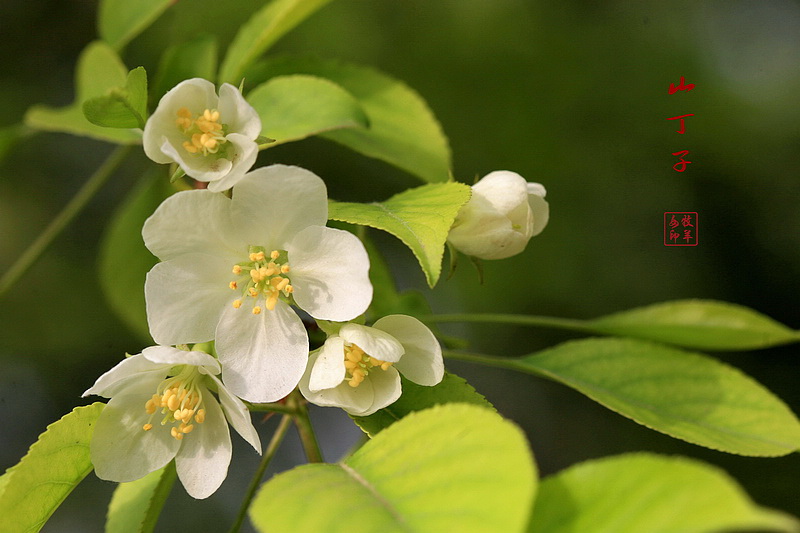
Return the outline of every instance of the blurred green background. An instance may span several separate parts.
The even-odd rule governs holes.
[[[793,327],[800,327],[800,179],[800,105],[800,3],[791,1],[625,2],[500,0],[394,1],[336,0],[277,44],[272,52],[307,53],[370,65],[407,82],[427,100],[451,141],[455,178],[468,182],[495,169],[513,170],[547,186],[551,223],[522,256],[486,264],[484,285],[465,259],[453,277],[429,292],[410,252],[391,237],[372,233],[390,261],[401,287],[423,289],[436,312],[510,312],[586,318],[669,299],[712,298],[749,306]],[[137,153],[0,304],[0,470],[15,464],[44,428],[81,402],[80,394],[127,352],[135,353],[148,344],[125,329],[105,303],[97,281],[97,246],[110,216],[151,163]],[[586,459],[635,450],[684,454],[719,465],[739,480],[758,503],[800,514],[798,455],[776,459],[737,457],[689,445],[648,430],[563,387],[528,376],[461,363],[447,363],[449,369],[467,379],[505,415],[524,427],[543,475]],[[82,48],[95,37],[96,2],[85,0],[4,0],[0,5],[0,99],[0,127],[17,124],[32,104],[65,105],[73,99],[73,67]],[[5,271],[108,154],[110,145],[62,134],[39,134],[15,143],[0,162],[0,272]],[[262,152],[258,163],[302,164],[325,178],[332,198],[354,201],[377,201],[418,183],[411,175],[314,138]],[[141,64],[153,73],[163,47],[186,37],[192,28],[181,17],[203,15],[207,29],[228,37],[259,1],[239,0],[235,3],[183,0],[127,48],[123,58],[130,69]],[[258,457],[237,436],[230,478],[208,502],[194,502],[177,487],[160,524],[224,531],[229,526]],[[800,410],[796,346],[719,356],[769,387],[796,411]],[[445,329],[469,339],[474,349],[497,355],[524,355],[570,337],[562,332],[517,327],[472,325]],[[113,485],[89,476],[43,530],[47,531],[100,531]],[[337,460],[361,434],[338,409],[313,409],[326,459]],[[701,241],[698,247],[666,248],[661,240],[664,211],[698,211]],[[301,449],[290,439],[270,471],[285,469],[302,461]],[[692,163],[683,174],[672,170],[677,150],[689,150]],[[697,86],[690,92],[666,93],[681,75]],[[684,135],[666,118],[690,113]],[[259,427],[264,441],[277,423],[272,419]]]

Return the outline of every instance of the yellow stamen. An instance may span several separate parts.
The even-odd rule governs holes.
[[[195,422],[201,424],[204,422],[206,413],[204,409],[199,409],[195,415]]]
[[[243,302],[239,299],[238,299],[233,302],[233,307],[237,309],[241,307],[242,303]]]
[[[380,369],[386,371],[393,363],[380,360],[365,353],[363,349],[354,344],[345,346],[344,351],[344,364],[346,371],[345,379],[351,387],[358,387],[365,379],[373,369]]]
[[[280,252],[277,250],[272,250],[270,253],[270,255],[271,259],[275,260],[276,258],[277,260],[280,255]]]
[[[256,315],[260,314],[262,310],[260,306],[255,306],[252,310],[252,314]],[[269,304],[267,304],[267,305],[269,309]]]
[[[237,289],[238,287],[238,285],[236,281],[231,281],[229,284],[229,288],[233,290]]]
[[[239,265],[234,265],[232,269],[232,273],[236,275],[240,274],[242,271],[242,267]]]
[[[148,423],[146,424],[144,424],[142,428],[144,431],[148,431],[152,429],[152,424]]]

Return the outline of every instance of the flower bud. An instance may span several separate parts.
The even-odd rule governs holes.
[[[540,233],[547,224],[549,217],[549,205],[544,198],[546,194],[545,188],[539,183],[530,183],[518,174],[510,171],[494,171],[485,176],[472,187],[472,196],[469,202],[463,206],[457,216],[448,236],[449,242],[464,254],[484,259],[501,259],[513,256],[524,250],[530,238]]]

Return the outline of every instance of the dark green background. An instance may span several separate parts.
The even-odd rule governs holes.
[[[335,1],[279,43],[273,51],[310,53],[374,66],[408,83],[427,100],[451,141],[455,177],[468,182],[495,169],[510,169],[547,186],[551,223],[522,256],[486,264],[483,286],[468,262],[463,260],[455,276],[427,294],[436,312],[512,312],[586,318],[664,300],[695,297],[725,300],[750,306],[794,327],[800,325],[799,137],[800,5],[796,2],[624,2],[473,0]],[[136,353],[146,345],[127,331],[106,306],[97,281],[97,243],[112,212],[150,163],[137,153],[12,291],[0,300],[0,470],[15,463],[45,427],[82,401],[79,395],[126,352]],[[741,458],[685,444],[639,426],[563,387],[525,375],[450,362],[448,368],[466,378],[505,414],[525,428],[542,473],[548,474],[585,459],[638,449],[695,456],[726,469],[762,504],[800,514],[798,455],[777,459]],[[37,103],[61,105],[71,102],[74,63],[81,49],[96,36],[94,1],[4,1],[0,6],[0,100],[0,126],[18,124],[26,108]],[[4,271],[59,210],[111,149],[107,144],[60,134],[40,134],[17,143],[0,163],[0,271]],[[332,198],[355,201],[380,200],[417,183],[412,176],[318,139],[262,152],[258,164],[277,162],[304,165],[326,179]],[[199,25],[228,37],[257,1],[218,2],[181,0],[177,7],[127,48],[125,63],[154,72],[159,52],[168,44],[196,34]],[[230,478],[208,502],[194,502],[180,490],[175,490],[161,524],[193,524],[208,532],[227,528],[258,457],[237,436]],[[720,354],[721,358],[751,374],[798,410],[796,346],[742,354]],[[474,349],[498,355],[526,354],[570,337],[550,330],[471,325],[447,330],[470,338]],[[113,485],[89,476],[44,531],[100,530]],[[358,439],[359,431],[336,409],[314,409],[326,458],[334,461]],[[702,225],[698,247],[664,247],[662,221],[664,211],[697,211]],[[402,286],[424,289],[424,281],[409,251],[390,237],[376,236]],[[297,445],[285,447],[272,470],[284,469],[303,460]],[[675,173],[673,151],[691,150],[687,172]],[[666,93],[681,75],[697,87],[690,92]],[[666,118],[690,113],[684,135]],[[266,441],[276,421],[260,427]],[[218,14],[203,16],[203,5]]]

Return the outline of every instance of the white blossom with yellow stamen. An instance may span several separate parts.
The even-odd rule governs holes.
[[[187,492],[196,499],[206,498],[216,491],[226,477],[232,450],[228,423],[261,454],[260,440],[244,404],[226,388],[216,376],[221,371],[218,361],[206,353],[163,346],[145,348],[142,353],[125,359],[103,375],[83,395],[99,395],[110,399],[97,421],[90,446],[90,454],[96,473],[101,479],[119,482],[133,481],[164,466],[174,458],[178,475]]]
[[[540,183],[527,182],[520,174],[509,171],[495,171],[486,175],[472,187],[472,196],[469,202],[461,208],[448,235],[448,241],[460,251],[468,255],[489,260],[507,258],[522,252],[531,238],[539,234],[547,224],[549,217],[549,203],[545,200],[546,190]]]
[[[380,319],[371,327],[354,324],[345,324],[337,335],[329,337],[321,349],[310,356],[308,366],[299,384],[300,390],[307,400],[317,405],[340,407],[355,416],[367,416],[395,402],[401,396],[401,385],[400,374],[419,385],[432,386],[442,381],[444,370],[441,349],[432,332],[417,319],[404,315],[390,315]]]
[[[150,333],[159,344],[172,345],[214,341],[226,386],[241,398],[253,402],[278,401],[294,389],[306,367],[309,345],[305,327],[290,305],[296,305],[315,318],[343,322],[363,314],[372,299],[372,286],[368,278],[369,260],[363,244],[350,232],[327,228],[327,192],[324,182],[310,171],[297,167],[274,165],[249,172],[234,188],[232,198],[202,190],[179,192],[165,201],[144,224],[143,235],[147,248],[161,260],[147,275],[145,292]]]
[[[237,88],[229,84],[223,84],[220,88],[218,97],[212,82],[199,78],[193,78],[180,83],[164,95],[145,125],[143,137],[143,145],[146,155],[157,163],[177,163],[188,176],[200,181],[209,182],[208,189],[217,192],[229,189],[239,181],[255,162],[258,151],[256,140],[261,132],[261,122],[257,113],[245,100]]]

